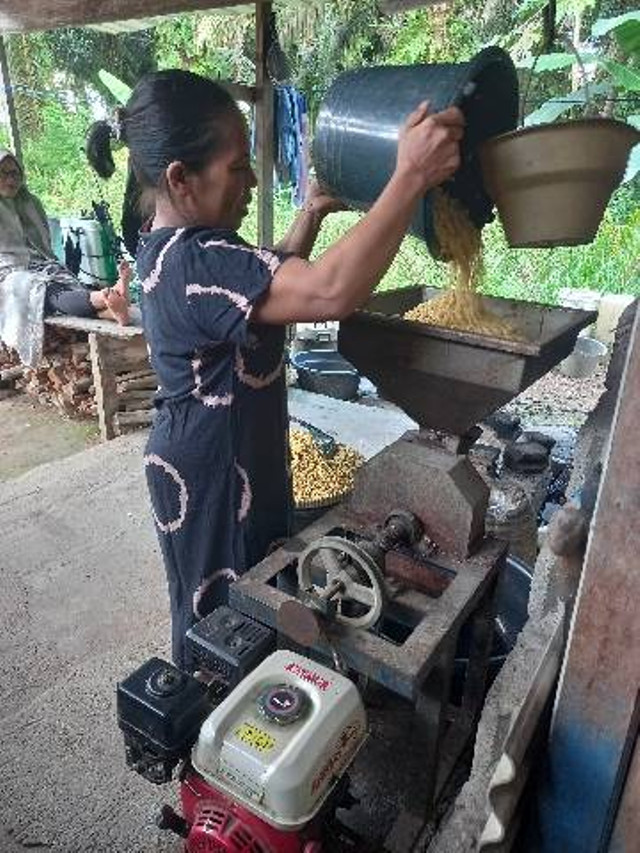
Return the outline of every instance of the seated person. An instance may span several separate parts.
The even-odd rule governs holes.
[[[0,148],[0,338],[10,347],[17,349],[25,363],[32,364],[41,354],[42,322],[44,316],[59,314],[112,320],[122,325],[129,323],[129,286],[132,271],[126,261],[120,264],[118,281],[115,286],[92,291],[83,286],[54,256],[45,212],[40,202],[27,188],[22,167],[12,153]],[[39,344],[26,360],[17,345],[26,334],[32,339],[34,335],[40,338]]]

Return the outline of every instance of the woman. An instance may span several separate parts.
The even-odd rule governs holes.
[[[148,233],[142,233],[136,261],[142,286],[142,315],[152,363],[159,377],[158,410],[145,455],[146,472],[158,535],[167,571],[172,611],[173,654],[176,664],[188,668],[183,634],[195,622],[226,600],[227,584],[266,555],[270,545],[288,534],[290,487],[287,462],[287,416],[283,364],[285,323],[342,319],[364,303],[385,273],[409,225],[417,203],[427,189],[447,179],[458,167],[463,117],[456,108],[430,117],[423,103],[409,118],[400,137],[396,172],[370,212],[353,229],[314,262],[307,260],[324,216],[337,205],[316,188],[281,243],[273,250],[253,248],[236,235],[256,185],[245,122],[232,98],[213,82],[185,71],[161,71],[141,80],[121,116],[116,136],[128,144],[132,166],[154,213]],[[102,160],[110,157],[108,124],[94,125],[88,150]]]
[[[27,188],[22,167],[12,153],[0,148],[0,339],[8,346],[19,351],[23,363],[33,366],[40,358],[42,346],[42,317],[57,313],[85,317],[99,317],[127,325],[129,318],[129,304],[128,289],[131,275],[129,267],[125,262],[120,265],[118,282],[113,288],[91,291],[84,288],[70,272],[56,261],[52,248],[46,214],[40,202]]]

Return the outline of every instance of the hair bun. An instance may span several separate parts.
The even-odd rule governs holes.
[[[114,134],[113,128],[110,122],[102,120],[93,123],[89,130],[85,149],[88,160],[90,164],[100,177],[109,178],[114,174],[115,166],[111,149],[111,140]]]

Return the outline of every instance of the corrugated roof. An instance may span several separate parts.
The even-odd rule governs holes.
[[[156,15],[151,17],[129,20],[107,22],[96,24],[90,24],[86,28],[115,35],[122,34],[126,34],[152,28],[163,22],[174,18],[183,13],[177,13],[169,15]],[[219,7],[215,9],[204,10],[206,11],[215,11],[219,13],[236,14],[254,10],[254,3],[244,3],[240,5],[231,7]],[[188,12],[191,10],[184,10]]]
[[[51,29],[59,27],[113,24],[124,29],[116,30],[122,32],[143,28],[133,22],[145,22],[183,12],[211,10],[234,6],[248,5],[230,0],[92,0],[19,0],[2,0],[0,11],[0,34]]]

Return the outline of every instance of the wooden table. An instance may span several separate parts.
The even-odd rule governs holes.
[[[88,333],[88,337],[99,425],[102,440],[110,440],[118,434],[116,423],[119,406],[118,401],[117,374],[126,371],[150,369],[147,347],[141,325],[120,326],[116,323],[104,320],[62,316],[47,317],[45,323],[52,327]]]

